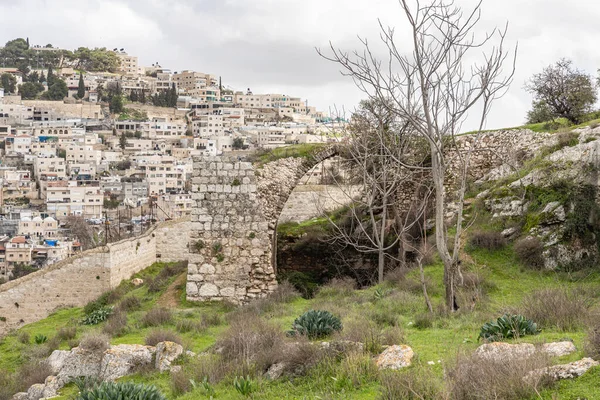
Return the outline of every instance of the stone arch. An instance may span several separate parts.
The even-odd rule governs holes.
[[[188,300],[194,301],[217,300],[227,300],[237,303],[243,303],[255,298],[263,297],[276,288],[274,249],[277,222],[287,200],[301,178],[317,164],[338,154],[338,146],[330,146],[310,158],[284,158],[259,166],[235,156],[203,157],[194,160],[193,197],[196,203],[192,215],[192,225],[189,244],[190,254],[186,292]]]

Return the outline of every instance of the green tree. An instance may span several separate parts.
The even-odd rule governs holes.
[[[125,132],[122,132],[120,137],[119,140],[119,146],[122,150],[126,150],[125,149],[127,145],[127,138]]]
[[[233,141],[232,148],[236,150],[240,150],[243,149],[244,145],[244,142],[243,138],[241,138],[237,137],[239,138],[234,138]]]
[[[49,87],[53,84],[55,79],[56,79],[53,73],[52,67],[51,64],[48,68],[46,79],[47,85]]]
[[[138,101],[138,97],[137,90],[132,90],[129,96],[130,101],[132,102],[136,102]]]
[[[597,99],[596,89],[595,89],[591,75],[585,73],[573,67],[571,61],[567,59],[561,59],[553,65],[547,67],[540,73],[533,75],[525,86],[526,90],[533,94],[535,107],[535,102],[544,102],[554,118],[562,117],[575,124],[580,122],[583,115],[590,111]]]
[[[81,72],[80,73],[79,82],[78,87],[77,96],[79,99],[83,99],[85,96],[85,86],[83,76]]]
[[[6,93],[15,93],[16,89],[16,77],[11,74],[7,73],[5,73],[0,76],[0,84],[4,89]]]
[[[54,101],[63,100],[68,94],[68,88],[66,84],[62,79],[58,78],[54,78],[53,81],[54,82],[50,87],[49,85],[48,91],[43,94],[42,98],[49,100],[56,100]]]
[[[42,83],[30,81],[23,84],[19,86],[19,92],[23,100],[24,99],[33,99],[37,98],[38,94],[44,91],[44,87]]]
[[[122,95],[114,95],[109,98],[109,108],[110,112],[115,114],[124,112],[123,100]]]
[[[44,83],[46,80],[46,78],[43,72],[41,72],[39,78],[39,83]]]
[[[548,105],[543,101],[534,101],[532,104],[532,109],[527,112],[527,119],[526,124],[533,124],[550,121],[554,120],[554,115],[552,111]]]
[[[28,51],[29,47],[25,39],[21,38],[19,38],[9,41],[5,44],[4,48],[0,49],[0,60],[4,66],[17,67],[19,62],[28,58]]]

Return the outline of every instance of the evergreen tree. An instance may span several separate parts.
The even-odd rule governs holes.
[[[41,72],[39,78],[39,83],[44,83],[46,80],[46,78],[43,72]]]
[[[83,76],[81,72],[80,73],[78,88],[77,95],[79,99],[83,99],[85,96],[85,86]]]
[[[140,103],[145,104],[146,102],[145,92],[142,88],[140,95],[139,101]]]
[[[52,67],[53,66],[49,65],[46,79],[47,83],[48,88],[49,87],[53,85],[55,81],[55,78],[53,74]]]
[[[122,132],[120,137],[119,140],[119,145],[122,150],[125,150],[127,143],[127,138],[125,134],[125,132]]]
[[[117,114],[118,113],[122,113],[124,108],[123,105],[123,99],[121,95],[113,95],[113,96],[109,98],[109,108],[110,112]]]
[[[130,101],[132,102],[136,102],[138,101],[138,97],[137,90],[132,90],[129,96]]]

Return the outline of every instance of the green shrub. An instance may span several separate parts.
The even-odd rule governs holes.
[[[42,344],[46,343],[48,339],[46,335],[40,334],[39,334],[34,337],[35,344]]]
[[[312,298],[315,294],[318,289],[318,284],[317,280],[308,274],[302,272],[296,271],[291,272],[283,275],[279,279],[286,280],[305,298]]]
[[[251,380],[249,376],[243,377],[235,377],[234,380],[233,384],[237,392],[244,396],[248,397],[252,392],[253,390],[253,383],[252,378]]]
[[[104,382],[93,389],[82,393],[75,399],[80,400],[111,400],[115,399],[124,400],[166,400],[166,397],[155,387],[142,384],[137,384],[129,382]]]
[[[294,321],[292,328],[288,333],[289,335],[293,336],[297,335],[306,336],[310,339],[314,339],[321,338],[342,330],[342,324],[340,319],[336,316],[327,311],[321,310],[309,310]]]
[[[80,322],[84,325],[96,325],[106,320],[113,312],[113,308],[109,306],[105,306],[95,310],[88,315]]]
[[[505,339],[516,338],[529,335],[537,335],[540,331],[537,326],[537,324],[521,315],[512,315],[506,314],[494,321],[488,322],[482,326],[478,339],[482,339],[489,342],[498,341]]]

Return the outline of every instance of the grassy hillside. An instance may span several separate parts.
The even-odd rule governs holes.
[[[286,285],[274,298],[237,310],[223,303],[191,304],[184,299],[184,273],[170,265],[170,272],[157,277],[166,265],[157,263],[136,276],[145,280],[144,286],[135,287],[128,281],[106,298],[115,305],[131,297],[138,299],[139,303],[129,300],[134,309],[127,312],[127,328],[113,336],[111,344],[143,343],[150,333],[159,329],[177,335],[186,348],[198,353],[208,351],[219,340],[226,342],[236,333],[255,330],[265,337],[274,335],[279,340],[286,340],[283,335],[297,316],[310,309],[324,309],[340,316],[345,326],[339,338],[365,342],[370,350],[377,354],[383,344],[405,343],[411,346],[417,355],[413,367],[391,375],[408,378],[414,370],[431,384],[444,386],[443,370],[452,368],[459,352],[470,352],[478,346],[477,338],[481,325],[509,310],[523,310],[529,294],[542,289],[576,288],[585,298],[585,313],[597,306],[600,293],[600,277],[596,274],[580,279],[565,275],[528,270],[518,264],[511,246],[496,250],[470,248],[465,254],[465,275],[470,283],[460,290],[465,299],[478,298],[471,306],[466,299],[460,311],[450,316],[441,311],[443,289],[440,283],[443,275],[442,266],[438,263],[426,266],[425,273],[435,310],[433,316],[427,313],[415,272],[391,274],[386,284],[363,290],[354,290],[348,281],[335,281],[321,289],[313,299],[301,299]],[[169,398],[188,399],[209,398],[205,389],[200,385],[195,389],[189,386],[189,377],[201,382],[199,375],[205,372],[214,381],[211,385],[218,399],[241,399],[232,383],[235,376],[250,375],[254,389],[252,399],[302,399],[306,398],[377,399],[397,380],[378,372],[371,362],[372,354],[364,353],[321,358],[314,354],[302,354],[302,361],[313,365],[297,377],[270,381],[252,367],[253,363],[233,365],[224,354],[212,360],[209,369],[190,359],[181,359],[186,375],[172,377],[169,373],[143,372],[123,380],[155,384]],[[45,320],[27,326],[4,338],[0,346],[0,368],[8,373],[19,373],[30,360],[55,348],[67,349],[88,333],[106,330],[107,321],[93,327],[78,324],[84,315],[83,309],[75,308],[57,312]],[[580,379],[565,381],[540,393],[541,398],[552,399],[555,392],[562,399],[581,398],[600,399],[597,387],[600,369],[596,368]],[[566,339],[573,340],[580,351],[559,361],[571,361],[582,357],[586,333],[586,319],[577,317],[573,326],[561,330],[556,326],[545,326],[539,335],[518,340],[533,343]],[[171,310],[172,320],[151,327],[147,326],[147,313],[161,307]],[[63,327],[77,327],[75,339],[65,340],[55,339]],[[76,386],[71,385],[62,390],[62,399],[71,399],[77,392]],[[259,342],[254,345],[258,358],[270,351]],[[42,334],[50,338],[46,344],[34,344],[34,336]],[[29,344],[20,343],[27,334],[31,337]],[[537,310],[542,313],[552,313],[557,310]],[[228,330],[231,325],[235,325],[235,332]]]

